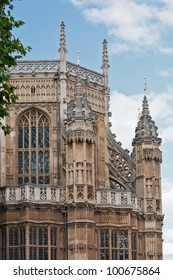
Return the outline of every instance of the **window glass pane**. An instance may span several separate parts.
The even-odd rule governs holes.
[[[9,246],[12,246],[13,244],[13,228],[10,228],[9,231]]]
[[[39,156],[38,163],[38,173],[43,173],[43,152],[41,151],[39,151],[38,158]]]
[[[104,231],[101,231],[100,236],[100,247],[104,247]]]
[[[45,151],[44,156],[44,173],[49,173],[49,151]]]
[[[43,260],[43,248],[39,248],[39,260]]]
[[[57,233],[56,228],[51,228],[51,246],[56,246],[56,239],[57,241],[56,236]]]
[[[25,245],[25,229],[26,228],[22,227],[20,229],[20,245]]]
[[[117,248],[117,232],[116,231],[112,231],[112,246],[113,248]]]
[[[36,227],[30,227],[30,245],[36,245]]]
[[[23,153],[22,152],[18,152],[18,174],[22,174],[23,172]]]
[[[43,232],[42,228],[39,228],[39,245],[43,245]]]
[[[23,129],[24,128],[20,127],[18,129],[18,148],[23,148]]]
[[[45,179],[45,184],[50,184],[50,180],[49,176],[46,176]]]
[[[13,248],[10,248],[9,251],[9,259],[12,260],[13,260]]]
[[[6,229],[4,228],[2,228],[2,247],[6,247]]]
[[[14,245],[17,246],[18,246],[18,228],[15,228],[14,231]]]
[[[36,128],[34,125],[31,129],[31,146],[32,148],[36,148]]]
[[[128,232],[126,231],[120,231],[119,234],[119,248],[128,248]]]
[[[105,233],[105,246],[108,247],[109,247],[109,232],[107,230]]]
[[[132,233],[132,250],[136,250],[136,233]]]
[[[39,127],[38,132],[38,142],[39,148],[43,148],[43,127]]]
[[[18,248],[14,248],[14,260],[18,260]]]
[[[118,258],[118,252],[114,250],[112,252],[112,260],[117,260]]]
[[[25,152],[24,155],[24,173],[27,174],[29,173],[29,152]]]
[[[29,181],[29,177],[24,177],[24,183],[28,183]]]
[[[31,179],[31,183],[34,184],[36,184],[36,177],[32,177]]]
[[[32,151],[31,162],[31,172],[32,174],[36,174],[36,152],[34,151]]]
[[[29,129],[30,128],[26,127],[24,129],[24,148],[28,148],[29,146]]]
[[[43,176],[40,176],[38,182],[38,184],[43,184]]]
[[[109,250],[108,249],[104,250],[102,249],[100,252],[100,259],[103,260],[109,260]]]
[[[48,232],[47,228],[44,228],[44,245],[47,245],[48,243]]]
[[[45,147],[49,147],[49,127],[45,127],[45,131],[44,129],[45,135],[44,134],[45,139]]]
[[[56,254],[56,248],[51,248],[51,260],[56,260],[57,259]]]
[[[128,260],[128,251],[126,250],[122,251],[120,251],[119,255],[119,259],[122,260]]]
[[[23,178],[21,177],[18,178],[18,183],[19,185],[23,184]]]
[[[48,260],[48,249],[46,248],[44,248],[44,260]]]

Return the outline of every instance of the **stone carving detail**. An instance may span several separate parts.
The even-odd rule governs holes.
[[[115,192],[111,192],[111,204],[114,204],[115,206],[116,202],[116,193]]]
[[[77,189],[77,199],[83,199],[84,197],[84,187],[82,186],[78,186]]]
[[[131,183],[133,179],[132,177],[133,173],[130,166],[125,158],[121,155],[115,151],[111,150],[110,151],[110,160],[111,166],[113,166],[120,175],[124,178],[126,182]]]
[[[40,73],[46,73],[44,74],[52,73],[52,72],[56,74],[60,67],[60,61],[56,60],[58,61],[44,62],[36,62],[38,63],[32,62],[28,62],[26,63],[22,62],[18,62],[18,64],[10,69],[10,74],[19,73],[21,74],[21,76],[25,73],[33,73],[31,74]],[[89,80],[95,83],[101,84],[102,86],[103,82],[103,75],[95,72],[92,72],[84,68],[80,67],[79,72],[80,77],[85,80]],[[74,64],[70,63],[67,63],[67,72],[68,76],[70,74],[74,76],[77,76],[78,68],[78,66]]]
[[[25,186],[22,186],[21,189],[21,200],[24,200],[25,198]]]
[[[110,179],[110,182],[111,188],[118,190],[126,190],[126,188],[122,185],[120,184],[116,181],[112,179]]]
[[[107,202],[107,192],[105,191],[101,191],[101,201],[100,199],[101,203],[102,204],[108,203]]]
[[[68,200],[71,200],[69,201],[73,200],[74,197],[73,192],[73,187],[69,187],[68,190]]]
[[[15,188],[10,188],[9,193],[9,200],[11,201],[15,201],[16,199],[16,192]]]
[[[35,199],[35,191],[34,186],[30,186],[29,189],[29,199],[32,199],[30,200]]]
[[[153,210],[153,203],[152,199],[147,199],[147,203],[146,208],[148,212],[152,212]]]
[[[43,72],[44,74],[45,70],[47,72],[54,72],[58,70],[59,68],[59,61],[54,61],[50,62],[45,63],[43,62],[37,63],[33,62],[29,63],[20,62],[15,66],[10,68],[10,73],[21,73],[21,76],[23,73],[30,72],[34,72],[32,71],[39,72]]]
[[[92,186],[88,186],[87,189],[87,198],[91,200],[92,198],[93,200],[93,187]]]
[[[127,199],[127,193],[121,193],[121,204],[123,205],[127,205],[128,200]]]
[[[0,202],[4,202],[5,200],[5,190],[0,190]]]
[[[101,84],[103,84],[103,76],[101,74],[97,73],[93,73],[87,70],[82,68],[81,66],[78,72],[78,68],[77,66],[73,64],[67,63],[67,72],[72,75],[77,76],[77,71],[78,73],[78,74],[82,79],[89,80],[96,83]]]
[[[46,200],[47,198],[47,193],[46,188],[40,188],[40,200]]]
[[[156,211],[159,212],[161,211],[160,200],[158,199],[156,199]]]
[[[131,195],[131,203],[133,206],[134,208],[135,206],[135,196],[133,195]]]
[[[56,188],[51,188],[51,200],[54,201],[56,200]]]
[[[59,199],[62,203],[63,202],[66,200],[66,196],[65,189],[60,189],[59,194]]]
[[[142,203],[141,199],[138,198],[137,200],[137,204],[138,210],[142,210]]]

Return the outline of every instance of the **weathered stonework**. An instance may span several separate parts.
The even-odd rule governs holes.
[[[159,148],[161,141],[157,133],[157,128],[150,115],[146,95],[143,101],[143,110],[136,128],[136,134],[133,140],[133,152],[132,156],[116,140],[110,129],[111,125],[109,107],[110,92],[108,82],[108,62],[107,41],[103,40],[102,74],[87,69],[66,61],[67,53],[64,22],[62,22],[60,36],[60,60],[48,61],[19,61],[16,67],[11,69],[10,83],[16,87],[16,93],[19,97],[17,104],[9,106],[10,114],[6,121],[13,127],[10,135],[5,137],[0,130],[0,259],[138,259],[162,259],[162,205],[160,167],[162,160],[162,155]]]

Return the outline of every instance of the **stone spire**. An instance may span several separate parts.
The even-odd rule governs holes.
[[[133,145],[137,142],[143,140],[151,140],[153,139],[158,141],[158,139],[160,143],[162,139],[158,138],[157,127],[152,119],[150,115],[148,102],[146,94],[146,83],[144,83],[144,96],[142,106],[142,112],[140,115],[137,126],[135,132],[135,137],[133,140]]]
[[[103,47],[102,62],[102,67],[101,67],[103,71],[104,81],[105,88],[106,87],[108,87],[108,70],[109,66],[108,61],[108,57],[107,42],[105,38],[103,41]]]

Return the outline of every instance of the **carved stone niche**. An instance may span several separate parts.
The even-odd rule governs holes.
[[[80,199],[78,200],[83,199],[84,199],[84,186],[77,186],[77,199]]]

